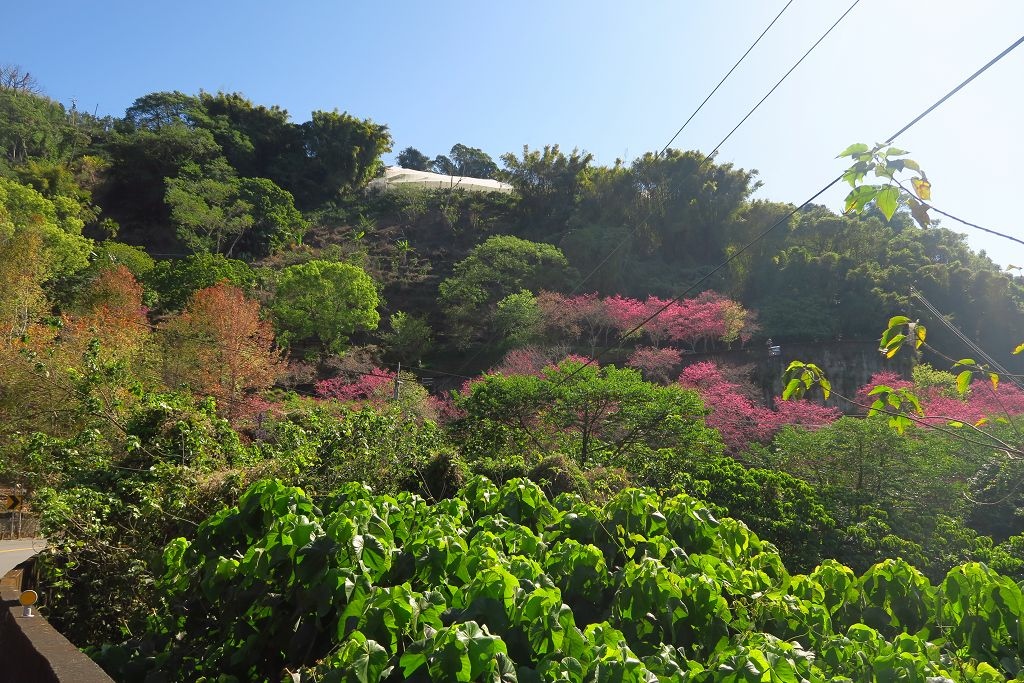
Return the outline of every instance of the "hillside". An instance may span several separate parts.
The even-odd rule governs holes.
[[[551,146],[492,157],[463,143],[434,158],[408,147],[397,158],[409,167],[501,180],[515,189],[506,195],[461,189],[366,191],[393,145],[387,126],[347,113],[316,111],[304,122],[236,93],[144,94],[120,117],[93,117],[10,83],[0,88],[0,482],[28,490],[51,545],[42,561],[47,617],[121,680],[278,680],[292,673],[304,680],[769,680],[933,680],[1003,680],[1019,675],[1024,659],[1019,581],[1024,579],[1023,391],[1024,281],[970,250],[963,236],[920,218],[920,195],[883,189],[839,216],[825,207],[752,200],[758,173],[674,148],[603,167],[584,152]],[[858,154],[912,168],[900,150],[853,146]]]

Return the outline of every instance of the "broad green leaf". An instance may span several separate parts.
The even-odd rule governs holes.
[[[868,145],[863,143],[854,143],[842,151],[836,158],[841,158],[847,156],[852,156],[866,152],[870,149]]]
[[[886,156],[902,156],[910,153],[908,151],[898,148],[893,147],[889,147],[885,152]]]
[[[906,337],[904,334],[899,334],[892,338],[892,339],[884,350],[887,358],[891,358],[897,354],[902,346],[902,344]]]
[[[904,434],[906,429],[914,424],[910,419],[902,415],[898,415],[890,418],[890,425],[900,434]]]
[[[908,389],[903,389],[901,392],[903,398],[913,406],[915,412],[919,415],[923,415],[924,413],[920,402],[916,394],[912,391]]]
[[[887,220],[890,220],[897,210],[899,202],[899,191],[897,187],[893,186],[888,186],[877,193],[876,200],[876,204]]]
[[[904,325],[911,322],[910,318],[906,316],[898,315],[890,318],[887,327],[891,329],[896,326]]]
[[[797,397],[802,393],[802,384],[800,380],[796,378],[790,380],[783,392],[782,396],[783,400],[789,400],[790,398]]]
[[[853,189],[846,197],[844,213],[858,213],[864,210],[867,204],[874,200],[883,189],[881,186],[873,185],[862,185]]]

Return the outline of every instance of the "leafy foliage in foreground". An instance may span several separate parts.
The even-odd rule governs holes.
[[[348,484],[320,510],[302,491],[271,480],[253,485],[237,504],[205,520],[192,542],[178,538],[166,548],[161,601],[141,642],[105,648],[101,660],[124,680],[455,681],[969,681],[1001,681],[1024,670],[1024,598],[1018,585],[978,563],[955,567],[938,586],[900,559],[877,564],[859,578],[848,568],[829,560],[807,575],[789,575],[773,545],[760,540],[739,521],[714,518],[703,504],[685,494],[665,499],[643,489],[626,489],[600,509],[565,493],[551,501],[529,480],[513,480],[499,488],[477,477],[455,498],[431,505],[415,495],[377,496],[360,484]]]

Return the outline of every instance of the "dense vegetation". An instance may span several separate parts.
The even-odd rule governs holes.
[[[266,481],[252,486],[237,503],[203,522],[191,543],[181,538],[168,546],[158,590],[159,606],[137,644],[104,650],[102,660],[128,680],[160,680],[168,670],[185,680],[274,680],[284,671],[301,681],[651,681],[1002,680],[999,669],[1014,674],[1024,667],[1020,622],[1024,614],[1024,595],[1014,582],[977,563],[957,567],[935,586],[906,562],[890,559],[860,575],[829,559],[808,575],[789,575],[775,549],[732,518],[716,519],[709,509],[685,494],[662,498],[646,490],[626,489],[599,508],[567,493],[549,501],[537,485],[515,478],[499,488],[478,477],[453,498],[431,505],[417,495],[376,496],[358,483],[343,487],[319,509],[301,490]]]
[[[434,191],[363,192],[393,144],[387,127],[346,113],[315,111],[305,124],[235,93],[151,93],[118,118],[96,118],[53,102],[16,77],[0,84],[0,481],[27,487],[52,545],[43,560],[47,616],[123,680],[278,680],[292,672],[304,680],[402,680],[653,680],[1001,680],[1021,673],[1021,594],[1014,581],[1024,579],[1024,449],[1019,432],[1024,392],[973,363],[966,375],[946,373],[962,342],[930,320],[927,348],[902,351],[858,392],[829,402],[765,400],[765,369],[729,363],[769,339],[839,348],[839,341],[875,341],[888,316],[915,310],[907,289],[913,285],[999,361],[1020,369],[1024,283],[968,249],[963,237],[879,202],[846,216],[809,206],[684,298],[673,298],[793,207],[752,198],[757,174],[676,149],[601,168],[585,153],[550,147],[492,158],[461,142],[434,158],[408,147],[398,157],[410,167],[499,178],[515,187],[511,194]],[[923,406],[892,430],[889,416],[864,414],[877,397]]]

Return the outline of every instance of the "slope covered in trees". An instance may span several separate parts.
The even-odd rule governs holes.
[[[904,354],[904,376],[879,375],[839,412],[810,400],[764,402],[745,368],[712,361],[766,342],[874,341],[889,315],[915,312],[911,284],[1012,372],[1024,322],[1024,283],[968,248],[962,235],[871,208],[850,216],[808,206],[687,295],[675,297],[793,208],[756,198],[757,174],[678,149],[603,168],[585,153],[553,146],[503,155],[498,161],[462,142],[434,158],[408,147],[398,156],[412,164],[497,178],[514,185],[512,194],[467,193],[458,189],[364,193],[393,143],[386,126],[346,113],[317,111],[305,123],[236,93],[144,94],[120,118],[88,116],[24,88],[4,85],[0,98],[0,481],[28,489],[52,545],[44,560],[48,617],[125,680],[219,676],[276,681],[291,671],[309,680],[401,678],[535,680],[677,680],[686,671],[691,680],[828,679],[1002,680],[1021,671],[1019,579],[1024,579],[1022,396],[1010,381],[945,373],[962,342],[933,320],[923,356]],[[889,397],[918,396],[928,414],[903,431],[891,430],[885,415],[865,415],[877,384]],[[212,610],[232,615],[211,625],[201,621]]]

